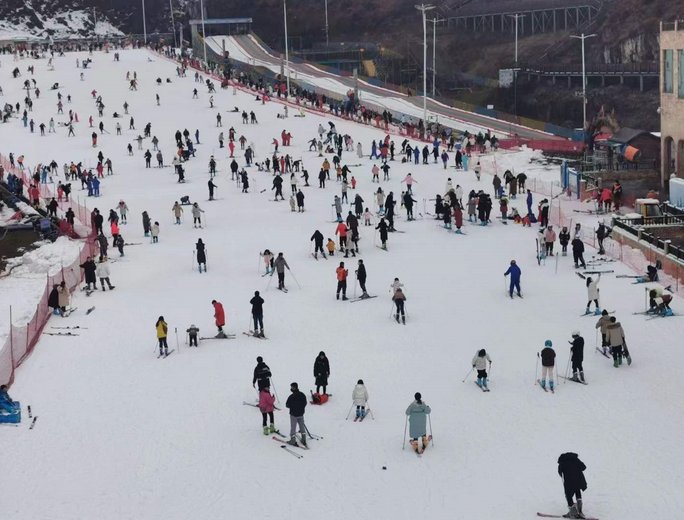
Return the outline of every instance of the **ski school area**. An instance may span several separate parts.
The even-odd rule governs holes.
[[[387,137],[382,129],[299,107],[272,99],[266,102],[243,85],[208,92],[205,74],[179,76],[179,64],[148,49],[111,51],[36,58],[0,55],[1,101],[21,107],[0,128],[0,155],[22,157],[27,170],[57,162],[43,189],[56,193],[57,183],[71,182],[71,200],[102,214],[111,289],[97,277],[87,294],[75,280],[65,316],[51,315],[34,350],[17,368],[7,394],[20,403],[21,422],[1,424],[0,517],[14,520],[248,518],[277,519],[289,510],[301,520],[328,519],[487,518],[521,520],[568,511],[556,460],[565,452],[577,453],[586,466],[582,508],[587,518],[641,520],[647,516],[679,518],[684,507],[684,478],[676,462],[682,455],[684,385],[679,364],[684,308],[677,294],[671,303],[672,317],[647,314],[649,290],[663,285],[622,277],[646,275],[598,253],[590,244],[601,216],[573,212],[581,203],[549,191],[558,177],[557,166],[540,166],[539,154],[530,150],[473,152],[467,170],[457,170],[450,150],[446,169],[440,160],[402,162],[402,135],[390,134],[396,150],[385,181],[373,182],[371,144]],[[46,278],[77,262],[83,239],[60,238],[8,263],[13,271],[0,279],[0,345],[7,345],[11,305],[14,329],[26,324],[41,301]],[[556,239],[552,257],[537,254],[538,222],[528,227],[501,217],[491,181],[506,172],[527,172],[534,210],[547,198],[554,232],[562,208],[583,230],[585,268],[575,268],[571,245],[565,257]],[[357,243],[341,251],[335,196],[343,197],[332,159],[337,151],[318,153],[319,124],[326,139],[332,122],[344,143],[339,167],[348,167],[348,202],[339,200],[345,222],[358,194],[363,201]],[[589,295],[621,325],[628,354],[619,365],[603,348],[594,301],[585,315]],[[462,234],[435,217],[435,197],[445,197],[449,181],[463,190]],[[287,403],[293,381],[308,401],[303,414],[308,449],[291,444]],[[263,429],[254,370],[259,356],[269,368],[275,427]],[[97,175],[98,152],[113,168],[101,177],[98,197],[78,180],[65,180],[63,166],[74,164]],[[377,189],[395,198],[394,228],[382,249]],[[284,200],[275,200],[273,156],[299,161],[293,189],[289,172],[282,175]],[[467,217],[470,190],[489,194],[492,206],[488,225]],[[317,384],[314,365],[323,351],[330,366],[323,404],[310,403]],[[571,346],[574,331],[584,340],[583,384],[572,381]],[[182,163],[184,183],[173,166],[177,133],[186,131],[195,151]],[[263,338],[251,336],[254,291],[263,299]],[[366,415],[354,420],[359,379],[367,390]],[[396,315],[394,279],[403,284],[405,325]],[[541,352],[550,347],[556,355],[542,388]],[[527,214],[526,193],[508,201],[508,213]],[[110,209],[117,217],[124,255],[112,243]],[[481,348],[489,355],[484,382],[473,368]],[[511,260],[520,270],[521,298],[510,287]],[[245,175],[231,175],[229,133],[234,128],[234,158]],[[218,337],[214,301],[222,305],[225,338]],[[22,122],[26,79],[30,79],[32,109]],[[207,269],[198,270],[196,243],[203,240]],[[414,220],[403,205],[410,173]],[[332,167],[324,188],[319,187],[319,173],[326,158]],[[314,254],[314,231],[322,233],[325,256]],[[361,259],[366,272],[366,299],[356,277]],[[274,253],[275,274],[266,273],[265,250]],[[198,346],[189,346],[187,329],[198,329]],[[287,265],[278,291],[279,252]],[[422,417],[425,426],[407,419],[408,407]],[[168,355],[161,355],[157,334],[166,336]],[[347,276],[346,292],[339,286],[341,261]],[[102,243],[91,248],[97,269]],[[69,111],[79,116],[69,137]],[[149,216],[150,234],[144,232],[143,211]],[[55,132],[39,131],[54,118]],[[253,152],[252,165],[245,165],[247,147]],[[291,134],[289,147],[282,144],[282,134]],[[210,201],[208,181],[217,186]],[[217,174],[209,174],[212,155]],[[337,246],[329,255],[328,238]]]

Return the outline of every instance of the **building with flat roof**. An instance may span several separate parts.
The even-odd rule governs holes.
[[[672,23],[660,23],[660,103],[661,133],[661,185],[665,187],[671,174],[684,179],[684,21],[676,21]]]

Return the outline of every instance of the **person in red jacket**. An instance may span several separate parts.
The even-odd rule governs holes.
[[[212,304],[214,308],[215,313],[214,314],[215,319],[215,323],[218,329],[217,337],[221,337],[225,336],[223,331],[223,327],[225,324],[225,316],[224,309],[221,303],[215,300],[212,300]]]
[[[346,223],[340,222],[336,228],[335,234],[339,236],[339,248],[341,252],[346,251],[347,247],[347,237],[348,229]]]
[[[337,286],[336,297],[339,301],[340,297],[340,292],[342,292],[342,300],[347,300],[346,294],[348,271],[348,269],[345,269],[345,264],[341,261],[339,266],[336,270],[337,280]]]

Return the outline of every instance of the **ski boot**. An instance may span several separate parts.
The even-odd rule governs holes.
[[[583,514],[582,509],[582,499],[578,497],[576,505],[577,509],[577,518],[582,519],[586,518],[585,517]]]
[[[361,411],[358,407],[356,410],[356,417],[358,420],[361,416]]]
[[[632,361],[631,356],[627,355],[629,356],[626,356],[628,366],[631,366]]]
[[[423,451],[428,447],[429,443],[429,437],[426,435],[422,437],[422,441]]]
[[[215,338],[221,339],[225,339],[227,337],[225,333],[221,330],[216,334]]]
[[[615,359],[614,360],[613,366],[616,368],[620,367],[619,366],[619,362],[617,358]]]
[[[349,299],[345,296],[347,295],[343,295],[342,299],[343,301],[347,301]]]
[[[274,424],[270,424],[269,429],[269,433],[273,434],[274,433],[276,432],[276,428],[275,428]]]
[[[405,325],[406,324],[406,320],[405,316],[402,315],[401,319],[403,324]]]
[[[397,314],[399,313],[395,314],[395,319],[398,324],[399,322],[399,314]]]
[[[165,348],[164,351],[164,355],[165,357],[169,355],[168,348]]]
[[[482,382],[482,378],[478,377],[476,381],[476,383],[481,389],[483,385]]]
[[[543,389],[546,389],[546,380],[542,379],[541,381],[540,379],[540,384]]]
[[[589,315],[592,314],[590,309],[588,306],[585,310],[585,315]]]
[[[577,372],[573,372],[573,375],[571,379],[576,382],[580,382],[580,380]]]
[[[602,310],[598,307],[597,306],[594,312],[594,315],[601,315]]]
[[[551,392],[554,392],[554,382],[555,381],[551,380],[549,382],[549,388]]]
[[[561,516],[565,517],[563,518],[568,518],[575,519],[580,518],[577,516],[578,512],[577,507],[574,503],[572,506],[569,506],[569,512]]]
[[[269,435],[269,433],[271,433],[268,426],[263,426],[263,434],[265,435]]]
[[[302,446],[306,448],[307,447],[306,434],[300,432],[300,436],[299,440]]]
[[[287,441],[286,444],[294,446],[298,446],[295,435],[292,435],[290,439],[290,440]]]
[[[583,383],[586,383],[583,371],[580,371],[579,374],[580,381]]]

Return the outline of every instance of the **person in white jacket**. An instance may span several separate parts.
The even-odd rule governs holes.
[[[595,280],[591,277],[587,277],[586,281],[587,293],[587,305],[586,309],[585,314],[591,314],[590,308],[592,300],[595,304],[595,309],[594,314],[598,316],[601,312],[599,305],[599,291],[598,284],[600,280],[600,275],[599,273]]]
[[[367,390],[362,379],[359,379],[353,391],[352,395],[353,403],[356,407],[356,418],[361,418],[365,417],[366,413],[366,405],[369,398]]]
[[[472,365],[477,371],[477,385],[486,390],[487,386],[487,376],[488,378],[487,369],[487,362],[490,368],[492,361],[490,357],[487,353],[485,349],[480,349],[474,357],[472,361]]]
[[[102,287],[102,290],[105,291],[105,282],[110,290],[116,288],[110,282],[110,272],[108,263],[106,258],[96,266],[96,275],[99,279]]]

